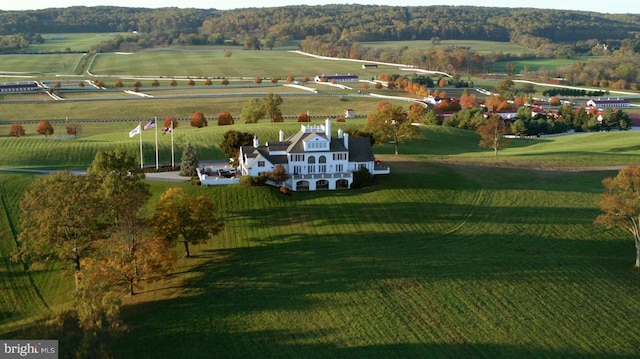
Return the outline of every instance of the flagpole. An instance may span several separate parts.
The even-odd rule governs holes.
[[[172,119],[171,122],[171,154],[172,166],[172,170],[175,166],[174,147],[174,137],[173,133],[174,129],[174,122],[173,124],[174,119]]]
[[[142,135],[142,128],[141,123],[143,122],[139,122],[139,126],[140,132],[139,132],[140,150],[140,161],[141,169],[145,168],[144,167],[143,162],[143,158]]]
[[[156,116],[154,120],[155,126],[155,150],[156,166],[156,170],[160,169],[159,168],[159,163],[158,144],[158,133],[157,129],[158,129],[157,117]]]

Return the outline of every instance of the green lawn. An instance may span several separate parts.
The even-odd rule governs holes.
[[[566,163],[569,156],[573,165],[637,163],[640,155],[632,132],[587,134],[532,141],[518,141],[494,158],[491,151],[477,147],[478,137],[474,132],[440,127],[422,127],[423,140],[402,144],[400,156],[390,155],[391,146],[376,147],[377,156],[393,169],[391,175],[379,177],[379,183],[364,190],[306,193],[283,196],[274,188],[246,188],[239,186],[204,187],[151,181],[155,202],[159,193],[170,186],[182,185],[188,193],[209,195],[218,205],[226,229],[211,243],[194,247],[195,258],[181,261],[170,281],[141,288],[141,294],[124,299],[123,318],[130,330],[111,346],[115,357],[266,357],[439,357],[632,358],[640,355],[637,338],[640,332],[633,319],[640,310],[640,298],[635,294],[640,273],[632,269],[634,248],[628,233],[593,226],[602,179],[616,172],[562,172],[500,166],[526,161],[534,167]],[[0,217],[2,238],[0,272],[3,298],[0,302],[0,336],[13,338],[30,336],[29,323],[47,311],[63,307],[71,279],[43,269],[28,277],[20,266],[5,260],[15,247],[9,224],[18,222],[17,205],[31,175],[0,173],[0,192],[4,198],[5,217]],[[22,162],[33,167],[72,167],[72,163],[87,163],[97,149],[123,147],[136,153],[138,141],[127,136],[134,123],[86,125],[87,136],[76,140],[55,141],[35,137],[15,139],[0,137],[0,162],[9,166]],[[224,128],[177,128],[176,138],[181,147],[187,139],[194,143],[201,159],[223,158],[216,145],[224,131],[231,129],[256,133],[262,142],[275,139],[280,128],[290,135],[300,126],[294,122],[279,124],[236,125]],[[147,159],[153,156],[151,132],[144,132]],[[167,138],[162,138],[161,157],[168,157]],[[340,125],[361,126],[363,119]]]

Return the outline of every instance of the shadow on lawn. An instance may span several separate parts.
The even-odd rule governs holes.
[[[638,279],[636,273],[629,270],[632,264],[632,248],[624,241],[564,241],[540,237],[532,244],[528,238],[509,235],[490,236],[452,235],[433,241],[427,232],[423,238],[405,238],[403,233],[388,234],[382,239],[377,239],[369,232],[348,237],[292,235],[296,240],[261,246],[204,252],[203,256],[223,256],[225,261],[204,260],[193,269],[194,276],[184,282],[184,294],[177,298],[123,307],[123,317],[132,330],[116,342],[116,357],[174,357],[187,356],[191,358],[230,357],[472,357],[510,358],[517,357],[578,358],[602,357],[621,358],[632,357],[617,354],[615,349],[595,355],[569,349],[549,350],[531,345],[515,346],[500,344],[472,343],[478,339],[456,327],[446,318],[448,309],[441,307],[444,317],[427,330],[446,333],[437,341],[451,341],[459,344],[424,343],[412,344],[408,342],[434,337],[396,337],[395,330],[387,327],[385,333],[359,333],[350,318],[340,316],[342,306],[362,325],[362,316],[370,316],[375,328],[375,316],[369,310],[380,310],[363,302],[330,302],[334,296],[365,299],[358,294],[365,293],[391,301],[405,291],[424,291],[425,300],[433,294],[423,288],[436,286],[440,283],[468,283],[469,289],[476,283],[502,283],[517,288],[526,283],[542,289],[546,286],[574,291],[576,287],[588,286],[593,280],[613,282],[615,286]],[[392,316],[415,316],[423,321],[434,308],[417,303],[417,312],[409,311],[400,303],[393,309]],[[295,322],[312,320],[319,313],[329,313],[332,322],[314,325],[317,331]],[[395,345],[371,345],[367,343],[390,340],[407,342]],[[407,329],[418,323],[406,322],[399,329]],[[516,315],[531,315],[514,308]],[[468,321],[483,320],[471,314]],[[540,306],[559,304],[551,302],[534,304]],[[462,301],[474,301],[473,294]]]

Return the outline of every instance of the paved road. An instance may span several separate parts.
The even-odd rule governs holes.
[[[183,182],[188,181],[191,179],[188,177],[179,176],[179,171],[174,171],[170,172],[150,173],[146,173],[146,179],[155,181],[178,182]],[[44,174],[48,174],[56,171],[57,170],[35,169],[6,168],[0,168],[0,171],[5,172],[18,172],[23,173]],[[74,174],[81,175],[86,174],[86,171],[69,171]]]

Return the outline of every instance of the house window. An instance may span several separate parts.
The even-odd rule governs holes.
[[[308,160],[308,164],[314,164],[316,163],[315,158],[314,156],[309,156]]]
[[[318,163],[326,163],[326,157],[324,156],[320,156],[318,160]]]
[[[308,168],[307,169],[308,173],[315,173],[316,166],[314,165],[310,165],[306,167]]]
[[[265,167],[265,161],[259,161],[257,162],[258,166],[259,167]]]
[[[305,154],[297,154],[292,156],[293,157],[293,161],[300,162],[305,160],[304,155]]]
[[[293,167],[294,175],[300,174],[302,171],[302,170],[301,166],[295,166]]]
[[[326,167],[326,165],[322,164],[324,165],[320,165],[318,166],[319,168],[319,173],[325,173],[327,172]]]
[[[343,172],[343,165],[341,164],[337,164],[336,167],[336,172],[341,173],[339,172]]]

